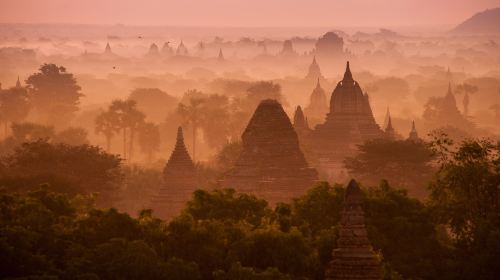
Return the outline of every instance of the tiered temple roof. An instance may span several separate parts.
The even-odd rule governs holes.
[[[195,166],[189,155],[184,142],[182,128],[179,126],[177,134],[177,139],[175,147],[163,171],[163,184],[159,191],[158,195],[152,199],[152,208],[158,217],[167,219],[179,214],[182,209],[191,196],[191,195],[196,189],[196,173]]]
[[[348,61],[343,79],[337,85],[332,94],[330,102],[330,109],[327,115],[325,123],[317,125],[311,136],[308,140],[308,145],[315,150],[318,157],[330,160],[342,161],[346,156],[350,156],[356,150],[357,146],[367,140],[378,138],[382,138],[384,134],[375,120],[370,106],[368,94],[364,94],[358,82],[354,80],[350,68]]]
[[[351,279],[362,280],[375,280],[382,279],[382,271],[380,261],[376,256],[370,243],[365,225],[363,206],[363,195],[356,181],[351,180],[348,185],[346,190],[344,206],[340,222],[339,237],[337,241],[338,247],[332,251],[332,259],[326,270],[325,279],[330,280],[347,280]]]
[[[262,197],[273,203],[285,201],[302,194],[317,181],[317,173],[315,169],[309,167],[299,146],[299,141],[296,133],[288,117],[280,104],[275,100],[269,99],[261,102],[252,117],[242,136],[243,149],[234,167],[225,175],[224,186],[233,187],[243,192],[253,193]]]

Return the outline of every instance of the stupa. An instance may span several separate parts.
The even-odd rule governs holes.
[[[177,133],[177,139],[175,147],[163,171],[163,184],[161,187],[157,196],[153,197],[152,202],[152,208],[156,216],[166,219],[170,218],[180,213],[196,188],[196,173],[194,164],[188,152],[184,143],[183,132],[180,126]]]
[[[297,106],[294,116],[293,126],[295,130],[299,137],[299,139],[303,137],[310,133],[311,130],[310,130],[307,119],[304,114],[301,108],[301,106]]]
[[[325,279],[330,280],[348,280],[352,279],[361,280],[378,280],[382,279],[382,271],[380,261],[375,254],[368,238],[367,232],[364,219],[364,212],[362,207],[363,201],[363,195],[356,181],[351,180],[348,185],[346,190],[344,206],[340,222],[339,237],[337,241],[338,247],[332,251],[332,259],[327,268],[325,274]]]
[[[328,108],[326,94],[323,88],[321,87],[319,77],[316,82],[316,86],[310,96],[309,105],[304,109],[304,113],[306,114],[308,118],[311,122],[311,125],[315,125],[324,121],[329,110]]]
[[[312,61],[308,69],[308,72],[305,78],[308,81],[314,82],[315,81],[320,80],[324,81],[325,79],[321,72],[321,70],[316,60],[316,57],[314,56]]]
[[[388,117],[388,121],[387,126],[384,131],[385,135],[385,138],[389,140],[395,140],[396,138],[396,132],[392,125],[392,119],[390,115]]]
[[[287,57],[296,56],[297,54],[293,47],[293,44],[291,40],[286,40],[283,42],[283,46],[282,49],[280,53],[281,56]]]
[[[266,199],[271,203],[285,201],[302,194],[318,180],[316,169],[309,167],[300,148],[297,134],[282,107],[276,100],[266,99],[259,104],[242,136],[242,151],[233,168],[226,174],[223,185],[245,192],[255,194]]]
[[[421,141],[421,140],[418,135],[415,125],[415,123],[416,122],[412,121],[412,126],[411,130],[409,134],[408,140],[415,141]]]
[[[157,45],[154,43],[153,42],[150,46],[149,50],[147,54],[147,56],[152,57],[156,57],[160,55],[159,49]]]

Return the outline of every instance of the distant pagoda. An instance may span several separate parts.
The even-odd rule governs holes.
[[[163,46],[162,45],[161,54],[165,56],[170,56],[174,55],[174,51],[172,47],[170,46],[170,42],[165,42]]]
[[[224,185],[228,187],[233,187],[241,191],[258,195],[266,199],[271,203],[285,201],[302,194],[317,182],[317,173],[315,169],[309,167],[299,145],[297,134],[282,107],[276,100],[268,99],[261,102],[252,117],[242,136],[243,149],[235,165],[225,176]]]
[[[343,160],[347,156],[351,156],[357,151],[357,146],[368,140],[379,138],[383,138],[384,133],[375,121],[370,105],[368,95],[363,92],[358,82],[353,79],[350,68],[348,61],[343,79],[338,83],[331,96],[329,113],[327,114],[325,123],[317,125],[308,140],[308,144],[315,152],[316,156],[324,162],[335,163],[336,167],[330,166],[332,168],[336,168],[342,165]]]
[[[299,136],[299,140],[302,136],[304,136],[310,133],[310,130],[307,119],[304,114],[301,108],[301,106],[297,106],[296,110],[294,114],[294,118],[293,125],[296,132]]]
[[[218,61],[222,61],[221,62],[225,60],[223,53],[221,48],[220,47],[218,57]]]
[[[104,51],[104,54],[110,55],[113,54],[109,43],[107,43]]]
[[[385,138],[389,140],[394,140],[398,137],[396,137],[396,132],[392,125],[392,119],[390,115],[389,113],[387,125],[384,131],[385,135]]]
[[[361,280],[377,280],[382,279],[382,272],[380,260],[376,256],[370,243],[365,225],[364,212],[362,207],[363,201],[363,195],[356,181],[351,180],[348,185],[346,190],[344,206],[340,223],[339,236],[337,242],[338,247],[332,251],[332,259],[326,270],[325,275],[325,280],[348,280],[352,279]]]
[[[286,40],[283,42],[283,46],[282,49],[280,53],[280,56],[289,57],[298,55],[297,54],[295,50],[294,51],[292,40]]]
[[[314,82],[314,81],[321,80],[325,80],[321,72],[321,70],[316,60],[316,58],[314,55],[313,60],[308,69],[308,72],[305,78],[306,80]]]
[[[327,102],[326,94],[323,88],[321,87],[319,78],[318,77],[315,88],[311,94],[309,104],[304,110],[304,112],[310,120],[316,124],[324,121],[329,110]]]
[[[152,208],[157,216],[165,219],[170,218],[180,213],[196,188],[196,172],[194,164],[188,152],[184,143],[183,132],[180,126],[177,133],[177,139],[175,147],[163,171],[163,184],[159,191],[158,195],[152,199]]]
[[[147,56],[152,57],[156,57],[160,55],[159,48],[155,43],[152,43],[150,46]]]
[[[411,130],[409,134],[408,140],[415,141],[419,141],[421,140],[418,135],[415,125],[415,123],[416,122],[412,121],[412,126]]]
[[[184,44],[182,40],[178,47],[176,51],[176,55],[179,56],[187,56],[188,54],[188,50],[186,46]]]

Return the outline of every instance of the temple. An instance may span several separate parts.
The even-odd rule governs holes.
[[[22,86],[18,75],[15,87],[17,88],[21,88]]]
[[[170,42],[165,42],[163,46],[162,47],[161,51],[162,55],[166,56],[170,56],[174,55],[174,51],[172,47],[170,46]]]
[[[323,122],[328,112],[328,108],[326,94],[323,88],[321,87],[319,77],[317,80],[316,86],[310,96],[309,105],[304,109],[304,113],[310,121],[312,126]]]
[[[329,59],[330,58],[338,58],[344,54],[344,43],[342,37],[338,36],[335,32],[327,32],[321,37],[317,41],[315,45],[314,54],[321,58]]]
[[[179,56],[187,56],[188,54],[188,50],[186,46],[184,44],[182,40],[178,47],[176,51],[176,55]]]
[[[416,122],[412,121],[412,126],[411,130],[409,134],[408,140],[415,141],[419,141],[421,140],[418,135],[415,125],[415,123]]]
[[[310,133],[311,130],[310,130],[307,119],[304,114],[301,108],[301,106],[297,106],[296,110],[294,114],[294,118],[293,125],[296,132],[299,136],[299,139],[306,136],[306,135]]]
[[[180,126],[177,133],[177,139],[175,147],[163,171],[163,184],[157,196],[153,197],[152,202],[152,208],[156,216],[165,219],[171,218],[179,213],[184,208],[185,204],[190,198],[192,194],[196,189],[196,172],[194,164],[188,152],[184,143],[183,132]]]
[[[377,280],[382,279],[382,270],[380,261],[375,254],[373,249],[370,243],[365,225],[363,206],[363,195],[356,181],[351,180],[348,185],[346,190],[344,206],[340,222],[339,236],[337,240],[337,248],[332,251],[332,259],[327,268],[325,274],[325,279],[330,280],[346,280],[350,279],[363,280]]]
[[[284,111],[280,103],[275,100],[269,99],[263,101],[259,104],[242,136],[242,151],[233,168],[227,173],[223,182],[223,186],[232,187],[243,192],[255,194],[267,200],[273,204],[281,201],[285,201],[303,194],[308,189],[313,186],[318,179],[317,170],[309,167],[299,145],[298,137],[288,117]]]
[[[281,56],[289,57],[294,56],[298,55],[297,54],[293,47],[293,44],[291,40],[286,40],[283,42],[283,46],[282,49],[280,53]]]
[[[104,54],[108,54],[108,55],[112,54],[112,51],[109,43],[107,43],[105,49]]]
[[[219,49],[218,60],[220,61],[224,61],[225,60],[224,57],[222,50],[223,49]]]
[[[385,138],[389,140],[396,140],[397,137],[396,132],[392,125],[392,119],[389,113],[387,125],[384,131],[385,135]]]
[[[342,169],[344,157],[353,156],[357,150],[357,146],[368,140],[384,137],[384,133],[375,121],[370,105],[368,95],[363,92],[358,82],[354,80],[350,68],[348,61],[343,79],[338,83],[331,96],[329,111],[326,116],[326,121],[322,124],[317,125],[306,141],[308,146],[315,153],[315,157],[320,159],[321,164],[324,169],[331,173],[340,171]]]
[[[148,57],[158,57],[160,54],[158,46],[154,43],[153,42],[150,46],[149,50],[147,54]]]
[[[325,79],[321,72],[320,68],[316,60],[316,57],[313,57],[313,60],[308,69],[308,72],[305,78],[308,81],[312,82],[320,80],[324,81]]]

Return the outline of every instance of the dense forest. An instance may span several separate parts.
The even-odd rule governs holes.
[[[42,140],[21,145],[15,153],[1,160],[0,230],[1,278],[6,279],[323,279],[325,266],[330,260],[338,235],[338,225],[344,199],[344,186],[322,182],[291,202],[272,206],[262,199],[230,189],[196,190],[179,216],[169,221],[157,219],[151,210],[143,209],[136,217],[107,206],[110,198],[118,199],[123,191],[116,182],[127,173],[140,177],[145,171],[131,171],[124,167],[118,157],[110,155],[99,148],[87,145],[75,146],[48,143]],[[454,143],[442,136],[429,144],[440,166],[429,183],[430,198],[424,202],[409,197],[406,191],[394,188],[385,180],[376,185],[364,186],[364,206],[369,237],[383,264],[384,279],[496,279],[499,273],[498,260],[500,249],[500,143],[482,139]]]

